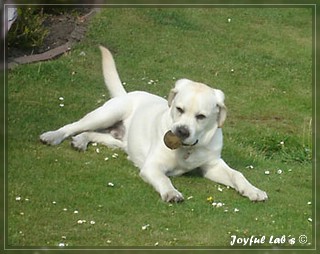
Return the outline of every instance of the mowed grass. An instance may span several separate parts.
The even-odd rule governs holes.
[[[137,8],[133,9],[107,8],[97,14],[90,24],[86,38],[68,53],[56,60],[20,66],[8,73],[8,79],[7,188],[7,231],[6,244],[8,248],[45,246],[49,248],[64,244],[63,248],[88,247],[116,248],[121,247],[189,247],[230,248],[231,234],[239,237],[266,236],[266,243],[252,247],[276,247],[291,246],[287,241],[295,237],[295,247],[311,247],[315,245],[313,237],[313,220],[312,118],[312,8],[211,8],[175,9]],[[263,203],[253,203],[232,190],[209,181],[195,174],[172,178],[173,184],[184,194],[186,201],[180,204],[168,204],[163,202],[154,190],[140,179],[138,169],[127,159],[124,152],[101,146],[90,146],[87,152],[80,153],[72,150],[68,140],[56,147],[41,145],[38,137],[42,132],[54,129],[78,119],[88,112],[103,104],[109,97],[103,82],[100,53],[97,45],[104,45],[113,52],[120,75],[128,91],[143,90],[166,97],[176,80],[180,78],[187,78],[202,82],[225,91],[228,117],[224,127],[224,144],[223,157],[228,164],[242,172],[254,185],[268,192],[269,200]],[[275,238],[285,236],[287,242],[278,244],[269,242],[271,235]],[[217,208],[206,200],[211,196],[215,202],[223,202],[224,206]],[[307,235],[307,243],[301,244],[298,240],[300,235]]]

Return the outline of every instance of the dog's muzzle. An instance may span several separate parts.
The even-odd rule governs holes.
[[[175,134],[171,131],[167,131],[164,136],[163,140],[165,144],[168,148],[172,150],[177,149],[180,147],[190,147],[195,146],[198,142],[198,140],[197,140],[192,144],[187,144],[182,142],[182,139]]]
[[[189,127],[182,125],[184,126],[180,126],[176,128],[175,135],[181,139],[179,140],[182,140],[182,146],[190,146],[188,147],[195,146],[198,142],[198,140],[197,140],[192,144],[185,144],[183,141],[184,140],[190,137],[190,132],[188,128]]]
[[[181,140],[185,140],[186,139],[190,136],[190,132],[188,128],[185,126],[180,126],[176,128],[175,135],[179,137]]]

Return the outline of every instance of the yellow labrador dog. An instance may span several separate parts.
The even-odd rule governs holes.
[[[145,92],[138,91],[127,93],[120,81],[112,55],[106,48],[101,47],[103,72],[106,85],[112,97],[104,105],[89,113],[78,121],[64,126],[59,129],[43,133],[39,138],[44,144],[57,145],[70,136],[72,136],[72,147],[81,150],[85,150],[90,142],[98,142],[110,147],[119,147],[126,151],[129,157],[140,170],[140,175],[146,182],[150,183],[166,202],[179,202],[184,200],[183,195],[175,188],[170,180],[169,176],[181,175],[196,168],[200,168],[204,177],[221,184],[228,185],[253,201],[262,201],[267,200],[267,193],[254,186],[239,172],[229,167],[221,157],[223,142],[221,127],[226,117],[226,108],[224,104],[224,93],[220,90],[211,88],[204,84],[185,79],[178,80],[169,95],[168,101],[158,96]],[[175,142],[174,146],[169,142]]]

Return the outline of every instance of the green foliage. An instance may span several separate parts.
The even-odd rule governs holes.
[[[50,8],[28,7],[17,7],[18,13],[18,18],[13,24],[8,34],[8,47],[27,48],[40,48],[44,43],[45,39],[49,33],[49,28],[46,23],[50,16],[65,14],[67,13],[76,16],[84,10],[80,8],[68,7]]]
[[[8,47],[15,46],[26,48],[30,48],[43,46],[42,45],[45,38],[48,33],[48,29],[43,26],[43,23],[45,19],[45,15],[42,8],[24,8],[18,7],[18,18],[13,24],[8,34]]]

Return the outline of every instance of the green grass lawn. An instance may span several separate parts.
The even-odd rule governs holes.
[[[173,247],[199,246],[209,248],[229,248],[232,234],[238,237],[266,237],[266,243],[249,247],[292,247],[287,241],[295,237],[295,247],[314,248],[313,230],[314,216],[312,156],[312,8],[232,8],[154,9],[144,8],[128,9],[104,9],[96,15],[90,24],[86,38],[67,54],[55,60],[20,66],[8,72],[8,145],[7,149],[8,161],[6,170],[7,182],[7,247],[56,247],[63,242],[68,248],[77,247]],[[42,145],[38,138],[42,132],[54,129],[76,120],[103,103],[109,96],[104,86],[99,48],[100,43],[113,51],[120,75],[128,91],[143,90],[166,97],[177,78],[189,78],[223,90],[226,96],[228,115],[224,128],[224,144],[223,157],[228,164],[242,172],[253,184],[268,192],[269,200],[263,203],[253,203],[232,190],[209,181],[194,174],[173,178],[173,184],[184,194],[186,201],[180,204],[169,204],[162,202],[158,194],[147,184],[140,179],[138,171],[122,151],[100,146],[90,146],[87,152],[81,153],[72,150],[68,141],[56,147]],[[213,207],[207,200],[211,195],[216,202],[224,202],[224,207]],[[269,238],[286,237],[286,243],[269,243]],[[307,236],[307,243],[302,244],[297,240],[301,234]]]

